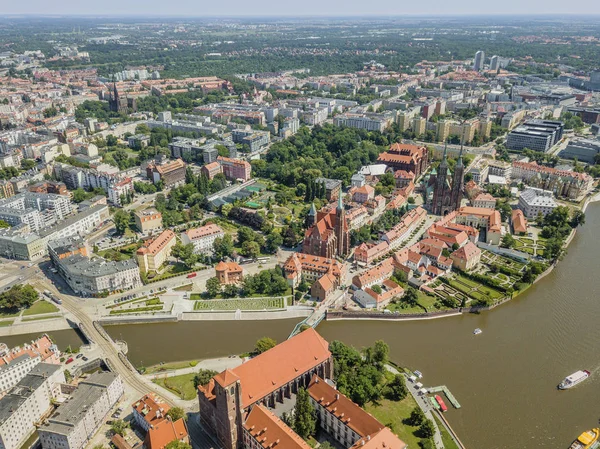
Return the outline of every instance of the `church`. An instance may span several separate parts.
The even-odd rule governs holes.
[[[465,189],[464,184],[464,171],[465,169],[462,158],[462,147],[452,175],[450,172],[447,160],[447,148],[445,146],[442,161],[436,173],[435,169],[431,172],[428,185],[433,187],[433,196],[430,203],[430,209],[432,214],[437,215],[445,215],[460,208]]]
[[[109,109],[114,112],[124,113],[128,113],[129,109],[132,109],[135,113],[137,110],[137,103],[135,98],[123,97],[119,95],[116,85],[114,82],[112,92],[109,88]]]
[[[302,252],[308,254],[328,258],[332,258],[345,255],[350,252],[350,234],[346,218],[341,193],[338,198],[338,203],[337,208],[332,209],[325,208],[317,212],[313,204],[307,218],[307,223],[309,227],[306,232],[302,248]]]

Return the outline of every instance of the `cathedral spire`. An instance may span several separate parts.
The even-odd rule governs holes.
[[[447,163],[447,139],[445,142],[443,156],[442,160],[441,165],[445,166]]]
[[[463,145],[461,142],[461,146],[457,162],[457,166],[462,166],[463,164],[462,156],[463,154]]]
[[[340,191],[338,199],[337,211],[339,211],[343,210],[342,194]]]

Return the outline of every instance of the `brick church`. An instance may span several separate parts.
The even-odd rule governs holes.
[[[465,169],[462,158],[462,147],[455,167],[454,172],[451,176],[447,161],[447,149],[445,146],[442,161],[436,172],[432,171],[429,181],[429,185],[433,185],[433,197],[430,204],[431,212],[435,215],[446,215],[460,208],[465,189],[464,180],[464,173]]]
[[[346,217],[341,194],[338,198],[338,204],[336,208],[325,208],[318,212],[315,209],[313,205],[307,219],[309,227],[306,232],[302,248],[303,253],[329,258],[346,255],[350,252],[350,233]]]

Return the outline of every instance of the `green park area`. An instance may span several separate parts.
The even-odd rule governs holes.
[[[501,299],[504,295],[502,292],[461,275],[458,275],[447,279],[450,286],[472,298],[478,300],[484,300],[488,298],[494,301]]]
[[[386,399],[379,400],[375,403],[369,403],[363,408],[383,424],[387,426],[403,441],[407,444],[409,448],[413,447],[418,449],[421,439],[414,434],[418,431],[418,427],[412,426],[406,422],[410,416],[413,409],[418,406],[414,398],[410,394],[400,401],[393,401]]]
[[[38,300],[30,307],[23,312],[23,316],[28,316],[42,314],[58,312],[59,309],[53,304],[48,302],[44,300]]]
[[[249,298],[247,299],[229,299],[207,300],[197,300],[194,305],[194,310],[203,311],[209,311],[213,310],[218,311],[234,311],[239,309],[244,311],[259,310],[267,310],[282,309],[286,307],[286,298]],[[192,299],[199,299],[199,294],[192,294]]]
[[[140,248],[140,244],[136,242],[131,244],[116,248],[98,251],[98,255],[108,260],[117,261],[121,261],[130,259],[134,257],[136,251]]]
[[[170,377],[165,377],[153,379],[153,382],[177,395],[182,399],[187,400],[191,400],[197,397],[196,389],[194,387],[194,381],[195,374],[193,373]]]

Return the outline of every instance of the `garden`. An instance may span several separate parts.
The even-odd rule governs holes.
[[[194,310],[201,311],[233,311],[240,310],[244,311],[269,310],[285,309],[287,303],[286,298],[281,297],[279,298],[258,298],[236,299],[202,300],[196,300],[194,306]],[[191,299],[195,299],[199,296],[193,294]]]

